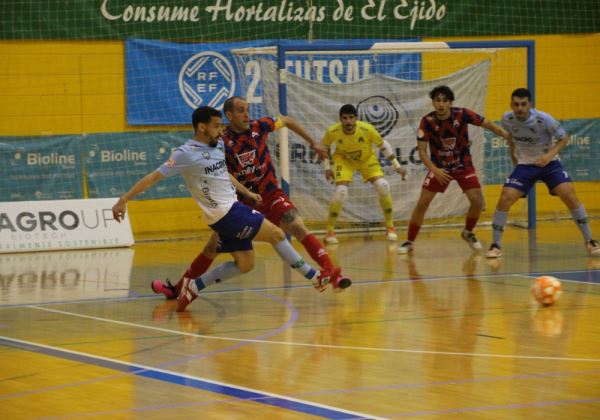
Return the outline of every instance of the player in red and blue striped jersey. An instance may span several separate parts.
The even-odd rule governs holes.
[[[448,86],[437,86],[429,92],[434,110],[422,118],[417,136],[417,145],[420,159],[429,171],[424,181],[419,199],[410,219],[407,240],[398,249],[398,253],[406,254],[413,249],[413,244],[424,220],[425,213],[437,193],[444,193],[452,179],[456,180],[470,203],[461,237],[476,251],[482,248],[473,231],[479,219],[483,205],[483,197],[480,184],[472,160],[468,130],[469,124],[485,128],[506,139],[510,138],[508,132],[504,129],[471,110],[452,106],[455,97],[453,91]]]
[[[326,157],[326,152],[303,128],[299,123],[289,116],[280,116],[276,118],[266,117],[250,121],[248,103],[244,98],[235,96],[228,99],[224,105],[224,112],[230,122],[223,135],[228,170],[240,183],[253,193],[260,194],[262,201],[252,201],[245,197],[240,197],[241,201],[265,215],[267,219],[300,241],[314,261],[321,267],[323,272],[330,278],[334,288],[340,290],[351,286],[351,280],[341,276],[340,268],[334,266],[324,246],[307,228],[290,199],[279,187],[275,170],[267,143],[269,134],[285,126],[300,136],[322,157]],[[164,293],[168,298],[177,296],[184,277],[197,277],[208,269],[218,252],[219,238],[214,233],[202,251],[195,259],[175,286],[165,285],[159,280],[153,281],[153,290],[158,293]]]

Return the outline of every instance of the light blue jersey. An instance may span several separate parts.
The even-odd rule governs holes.
[[[561,140],[568,134],[562,127],[552,116],[544,112],[531,108],[529,115],[525,121],[519,120],[512,111],[505,113],[502,118],[502,126],[510,133],[516,144],[516,155],[518,160],[518,164],[532,164],[553,146],[553,137]],[[558,155],[552,160],[559,160]]]
[[[237,199],[235,190],[228,173],[225,159],[223,142],[220,138],[216,147],[212,147],[206,144],[191,139],[175,150],[167,161],[156,170],[166,177],[180,174],[184,180],[186,186],[204,213],[206,221],[209,225],[215,223],[227,214]]]

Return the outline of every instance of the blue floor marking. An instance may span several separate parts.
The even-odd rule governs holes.
[[[52,347],[0,336],[0,345],[38,353],[93,365],[139,376],[171,383],[203,390],[244,400],[273,406],[330,419],[357,419],[356,415],[349,411],[344,411],[265,394],[229,385],[221,384],[184,375],[125,362],[115,361],[108,359],[60,349]]]

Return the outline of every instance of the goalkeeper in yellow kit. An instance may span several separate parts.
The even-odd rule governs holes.
[[[327,224],[327,235],[324,241],[329,244],[334,244],[338,243],[335,233],[336,222],[348,193],[348,185],[351,183],[354,171],[359,171],[364,181],[369,181],[375,188],[379,195],[379,202],[382,209],[387,229],[386,238],[391,241],[395,241],[397,237],[394,226],[393,217],[393,203],[389,184],[385,178],[377,155],[373,149],[373,145],[384,152],[384,156],[391,162],[394,168],[404,179],[407,173],[397,160],[390,144],[384,140],[374,127],[369,123],[357,120],[357,110],[352,104],[345,104],[339,110],[339,121],[328,128],[322,140],[322,144],[329,149],[329,154],[333,161],[333,171],[329,160],[325,160],[325,175],[328,181],[334,179],[336,186],[335,192],[329,207],[329,212]],[[332,155],[331,151],[333,144],[335,148]]]

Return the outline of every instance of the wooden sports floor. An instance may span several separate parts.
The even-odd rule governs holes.
[[[268,245],[258,244],[255,271],[208,289],[182,314],[174,312],[174,302],[152,294],[148,284],[154,278],[176,279],[202,246],[202,240],[141,243],[130,249],[0,255],[0,419],[142,418],[146,419],[327,418],[436,418],[497,419],[532,418],[557,419],[600,418],[600,258],[588,258],[575,225],[570,221],[540,223],[536,231],[507,227],[503,259],[491,262],[471,250],[459,237],[460,229],[422,231],[412,256],[402,257],[379,234],[368,237],[340,237],[341,243],[330,251],[355,283],[343,293],[317,293],[302,277],[286,269]],[[565,292],[556,306],[539,308],[530,300],[530,280],[543,273],[561,278]],[[489,242],[490,227],[481,227],[477,233],[486,246]],[[592,220],[592,228],[600,238],[600,221]]]

